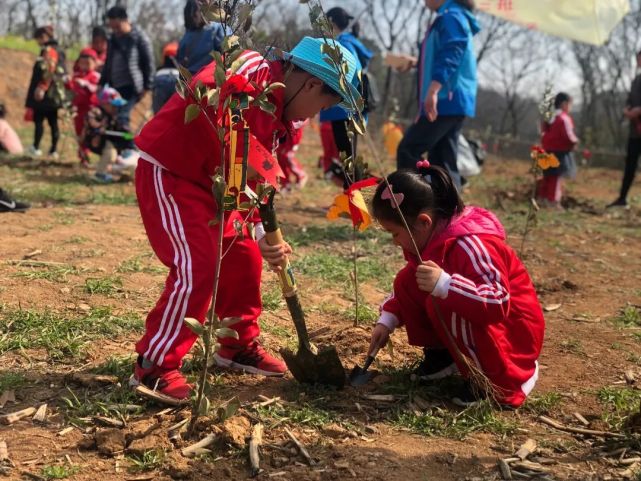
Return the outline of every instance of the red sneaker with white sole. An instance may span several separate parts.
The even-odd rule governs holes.
[[[218,366],[266,376],[283,376],[288,369],[283,361],[272,356],[256,341],[246,346],[223,346],[214,356],[214,360]]]
[[[166,404],[175,405],[180,405],[189,402],[193,387],[178,369],[164,369],[158,366],[154,365],[148,368],[142,368],[142,357],[135,363],[134,374],[130,377],[129,384],[137,392],[142,395]]]

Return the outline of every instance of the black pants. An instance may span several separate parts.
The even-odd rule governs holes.
[[[639,162],[639,158],[641,155],[641,138],[628,138],[627,152],[625,162],[624,176],[623,177],[619,199],[622,200],[626,200],[630,189],[634,181]]]
[[[55,153],[57,149],[57,145],[60,135],[58,123],[58,110],[44,110],[34,109],[33,115],[35,127],[34,142],[34,148],[38,149],[44,133],[44,121],[46,119],[50,127],[52,140],[51,144],[50,153]]]
[[[334,139],[339,154],[343,153],[347,159],[347,157],[351,157],[356,156],[358,135],[354,134],[354,138],[353,147],[348,134],[348,121],[344,120],[336,120],[331,122]],[[347,176],[344,171],[337,166],[334,174],[344,179],[344,187],[348,187],[350,183],[350,179],[353,181],[357,181],[362,179],[363,173],[357,171],[355,174],[350,171]]]
[[[398,147],[397,154],[397,168],[402,169],[415,169],[417,163],[426,152],[432,165],[436,165],[444,168],[448,171],[456,185],[460,188],[461,180],[457,165],[458,141],[464,120],[464,116],[439,116],[436,121],[430,122],[422,115],[414,124],[410,126]]]

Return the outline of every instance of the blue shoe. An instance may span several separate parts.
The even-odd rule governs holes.
[[[111,174],[107,173],[96,173],[93,178],[94,181],[101,184],[109,184],[114,182],[113,176]]]

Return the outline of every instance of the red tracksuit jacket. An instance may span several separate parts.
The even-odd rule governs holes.
[[[574,128],[574,123],[572,117],[567,113],[559,109],[550,123],[543,123],[542,147],[548,152],[568,152],[573,150],[578,141]]]
[[[434,307],[437,302],[446,326],[462,353],[477,364],[497,388],[498,400],[507,405],[520,406],[533,387],[538,377],[538,360],[544,336],[544,318],[533,284],[523,264],[506,242],[504,228],[492,213],[477,207],[468,207],[448,225],[441,228],[422,252],[422,259],[435,261],[444,271],[433,297],[418,289],[415,278],[417,263],[416,255],[404,252],[409,264],[397,275],[392,296],[383,304],[381,317],[399,325],[405,324],[412,344],[431,347],[448,345]],[[458,366],[461,372],[465,372],[465,366]]]
[[[220,143],[214,130],[202,114],[188,124],[184,123],[185,109],[191,101],[182,99],[178,94],[174,94],[160,112],[146,125],[135,139],[135,143],[140,150],[143,159],[160,166],[177,176],[188,180],[209,189],[212,184],[211,178],[220,162]],[[268,99],[277,107],[274,116],[261,110],[257,106],[244,111],[244,117],[252,132],[266,149],[272,152],[277,145],[277,140],[288,132],[291,127],[287,126],[281,121],[284,103],[284,88],[273,90]],[[284,75],[281,62],[266,61],[258,52],[246,51],[241,55],[246,61],[237,72],[262,87],[267,83],[282,82]],[[215,87],[214,73],[216,64],[212,62],[194,76],[191,83],[192,89],[199,80],[209,88]],[[208,114],[213,120],[216,111],[210,109]]]

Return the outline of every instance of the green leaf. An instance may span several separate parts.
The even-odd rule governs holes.
[[[207,105],[215,108],[218,106],[220,95],[220,89],[216,88],[217,89],[209,89],[206,94],[207,98]]]
[[[365,133],[366,127],[363,122],[361,118],[354,120],[353,124],[352,124],[354,128],[360,135],[364,135]]]
[[[280,82],[274,82],[269,85],[264,89],[264,93],[267,94],[279,88],[285,88],[285,84]]]
[[[262,110],[273,115],[274,115],[277,106],[267,101],[259,101],[258,104],[261,110]]]
[[[178,71],[179,69],[181,79],[188,83],[192,80],[192,75],[188,69],[183,66],[179,64],[178,67]]]
[[[215,73],[215,77],[216,87],[221,88],[224,84],[226,80],[226,76],[224,67],[221,62],[216,64]]]
[[[218,422],[223,422],[233,416],[240,409],[241,405],[238,397],[234,396],[234,397],[225,402],[218,406],[216,410],[217,418]]]
[[[238,332],[228,327],[222,327],[220,328],[215,330],[215,333],[218,338],[230,338],[239,339],[239,335]]]
[[[224,61],[222,56],[220,52],[218,51],[212,51],[212,53],[211,54],[215,61],[217,65],[222,65],[224,68]]]
[[[242,321],[242,318],[238,317],[228,317],[223,319],[220,323],[222,327],[228,327],[238,322]]]
[[[186,317],[188,318],[184,318],[184,322],[191,331],[195,334],[200,337],[204,334],[205,330],[204,326],[196,319],[194,318]]]
[[[213,179],[212,191],[215,199],[218,205],[222,205],[223,200],[227,187],[226,180],[220,175],[216,175]]]
[[[207,397],[203,396],[201,400],[200,404],[198,407],[198,412],[200,416],[207,416],[210,410],[211,405],[209,400]]]
[[[194,120],[198,117],[200,113],[200,109],[198,105],[196,104],[189,104],[185,110],[185,114],[184,119],[185,124],[188,124]]]
[[[221,45],[222,51],[226,53],[227,52],[238,46],[238,36],[234,35],[230,35],[232,36],[225,36]]]
[[[179,78],[176,84],[176,91],[183,100],[186,98],[187,86],[183,80]]]

